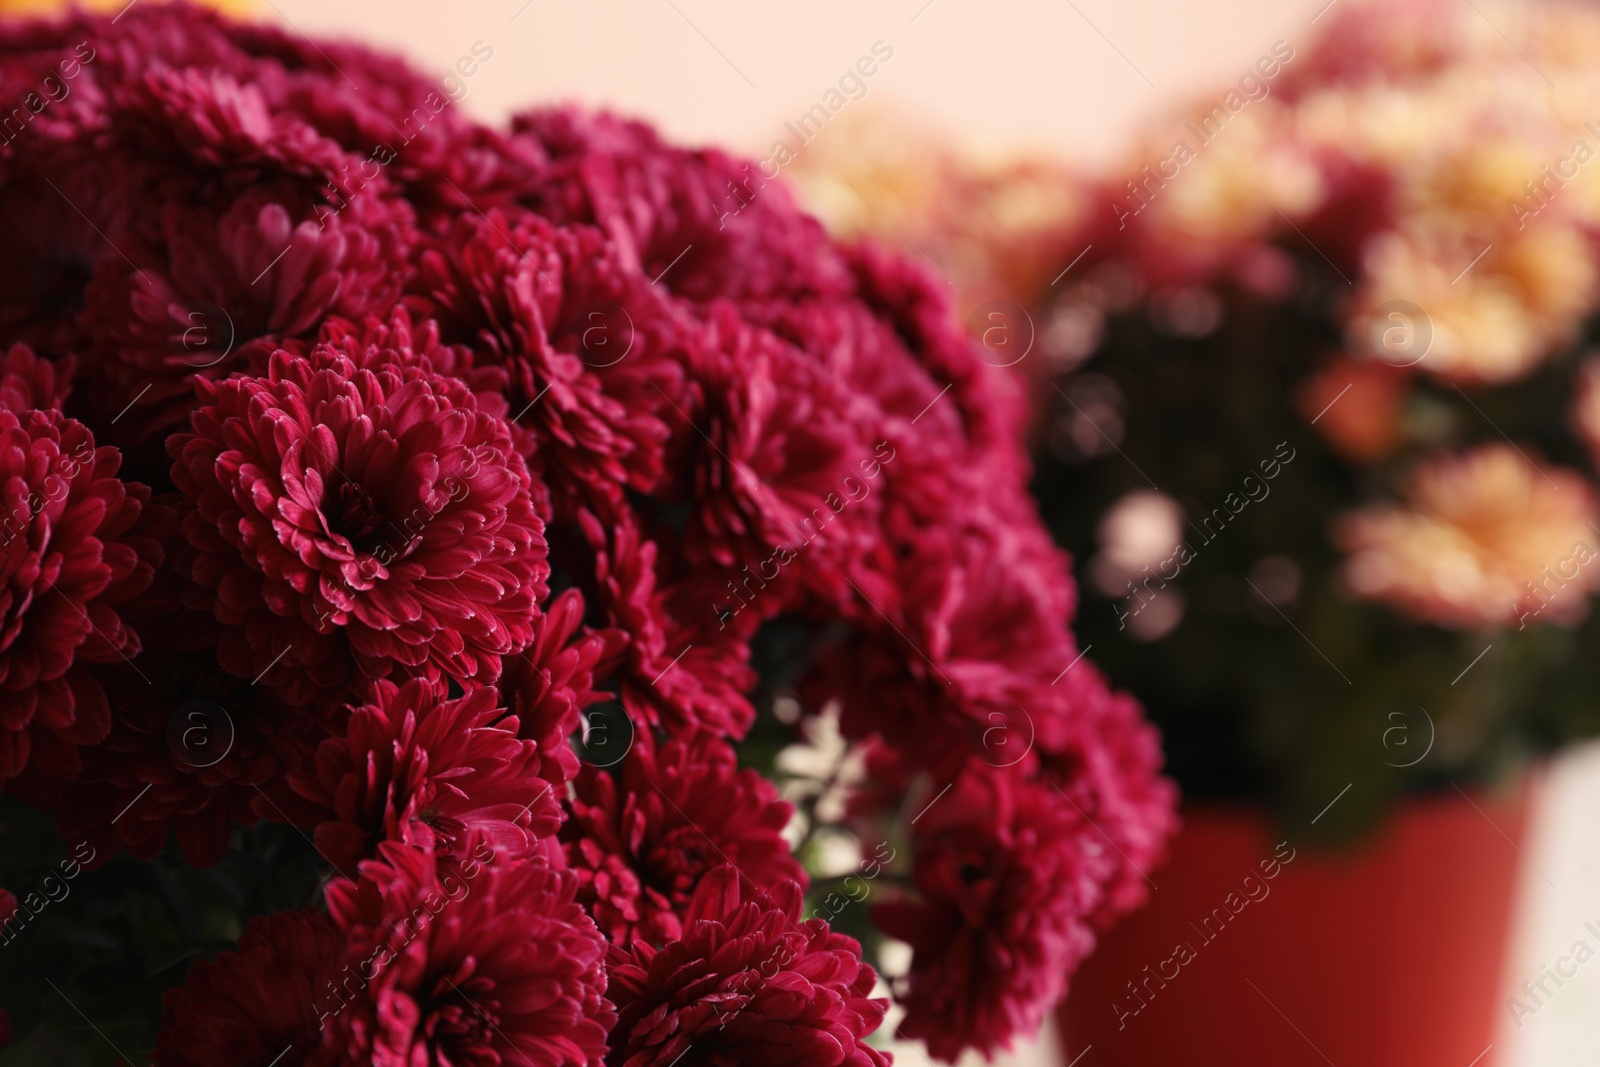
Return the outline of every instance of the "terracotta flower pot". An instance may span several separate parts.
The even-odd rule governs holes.
[[[1386,827],[1352,851],[1328,852],[1284,840],[1262,813],[1240,808],[1191,807],[1167,865],[1151,873],[1158,887],[1147,906],[1109,933],[1075,978],[1061,1017],[1065,1064],[1092,1045],[1092,1064],[1203,1067],[1269,1063],[1275,1067],[1491,1067],[1499,978],[1507,949],[1530,792],[1525,783],[1502,793],[1464,795],[1453,791],[1404,804]]]

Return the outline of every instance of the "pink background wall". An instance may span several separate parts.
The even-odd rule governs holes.
[[[803,112],[879,39],[894,49],[894,58],[869,80],[865,102],[889,101],[911,106],[984,149],[1043,148],[1101,162],[1122,147],[1133,120],[1236,77],[1276,40],[1305,41],[1327,0],[1170,0],[979,3],[969,0],[819,0],[804,4],[755,4],[733,0],[492,0],[441,3],[404,0],[264,0],[263,15],[277,14],[307,32],[354,35],[402,50],[422,66],[444,72],[479,39],[495,50],[494,58],[469,81],[464,106],[480,117],[495,118],[533,102],[573,99],[653,119],[678,138],[766,150],[786,119]]]

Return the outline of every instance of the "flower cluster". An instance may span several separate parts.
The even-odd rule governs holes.
[[[776,186],[729,220],[718,210],[738,160],[672,146],[638,123],[568,110],[530,111],[497,130],[464,119],[441,88],[386,57],[176,6],[143,5],[110,19],[81,14],[0,32],[0,101],[74,57],[73,89],[0,146],[0,217],[15,225],[0,261],[0,470],[6,534],[0,552],[0,783],[95,856],[77,892],[92,898],[100,866],[154,865],[128,885],[192,894],[114,955],[166,981],[154,1058],[162,1065],[524,1063],[562,1067],[699,1063],[886,1064],[868,1041],[888,1008],[861,942],[804,913],[809,840],[827,820],[781,793],[772,756],[822,716],[837,716],[851,751],[881,770],[855,785],[832,830],[879,821],[909,842],[866,954],[891,934],[912,943],[910,970],[894,979],[910,1032],[942,1057],[997,1048],[1041,1022],[1101,927],[1139,903],[1137,870],[1157,860],[1174,818],[1154,733],[1082,656],[1069,628],[1076,590],[1027,497],[1020,391],[963,342],[941,281],[872,247],[835,243]],[[229,878],[243,869],[284,882],[293,907]],[[938,797],[915,827],[900,817],[910,798]],[[154,904],[92,912],[137,925]],[[220,956],[203,946],[225,931],[239,942]]]

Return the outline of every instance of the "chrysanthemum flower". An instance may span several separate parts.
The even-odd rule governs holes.
[[[1066,741],[1042,752],[1040,783],[1093,827],[1085,848],[1085,868],[1101,880],[1100,900],[1090,919],[1099,930],[1143,904],[1152,886],[1147,874],[1162,861],[1167,842],[1179,829],[1177,785],[1161,776],[1163,760],[1160,734],[1143,717],[1142,708],[1130,694],[1112,689],[1094,663],[1085,660],[1070,668],[1057,684],[1072,712]],[[1099,842],[1110,842],[1112,849],[1101,849]],[[991,767],[1004,761],[985,758]]]
[[[295,702],[310,702],[321,690],[352,686],[361,678],[449,677],[461,681],[491,681],[500,674],[500,656],[527,647],[548,571],[542,525],[531,504],[530,479],[502,421],[479,412],[464,385],[418,368],[358,369],[345,357],[319,349],[306,359],[279,354],[265,377],[198,382],[202,402],[193,415],[194,430],[170,439],[174,479],[184,497],[182,530],[193,549],[179,559],[191,583],[185,604],[219,624],[218,659],[232,673],[283,687]]]
[[[60,410],[70,390],[75,361],[70,355],[56,362],[39,357],[26,344],[11,345],[0,358],[0,408],[19,414],[35,409],[49,409]]]
[[[1046,693],[1050,681],[1076,654],[1062,624],[1072,603],[1059,583],[1047,578],[1051,553],[998,523],[973,526],[959,534],[932,532],[904,541],[889,564],[892,586],[903,600],[886,603],[861,593],[871,603],[858,607],[859,624],[872,638],[848,642],[833,652],[806,690],[817,704],[836,694],[843,707],[842,728],[847,736],[863,737],[878,732],[912,765],[948,773],[984,748],[984,737],[993,727],[1029,720],[1048,746],[1060,735],[1053,712],[1058,694]]]
[[[713,314],[707,342],[711,349],[698,376],[706,395],[701,408],[681,414],[703,438],[691,441],[696,458],[692,491],[699,517],[684,546],[691,559],[708,561],[739,585],[754,573],[768,615],[775,614],[790,596],[785,586],[810,586],[827,602],[847,601],[850,589],[843,579],[846,560],[864,553],[882,501],[873,499],[857,465],[874,454],[850,419],[851,404],[837,380],[768,331],[751,329],[727,306]],[[804,554],[804,566],[787,567],[794,557]]]
[[[1165,239],[1181,245],[1192,244],[1202,255],[1207,247],[1234,251],[1286,217],[1302,220],[1322,203],[1328,191],[1313,154],[1295,132],[1295,111],[1271,98],[1254,102],[1236,116],[1224,110],[1226,129],[1202,108],[1181,140],[1190,150],[1185,158],[1171,143],[1147,142],[1142,148],[1151,168],[1129,174],[1129,184],[1113,191],[1119,195],[1115,211],[1126,225],[1134,225],[1133,217],[1166,233]]]
[[[787,881],[766,892],[754,892],[734,867],[724,866],[710,872],[700,881],[685,916],[683,937],[657,950],[639,941],[630,951],[614,946],[609,956],[610,993],[619,1014],[611,1036],[607,1067],[668,1067],[679,1059],[720,1067],[765,1063],[804,1067],[886,1067],[890,1059],[864,1041],[882,1021],[888,1001],[869,998],[875,981],[872,969],[860,961],[860,946],[850,938],[831,932],[821,919],[801,920],[802,897],[799,885]]]
[[[463,215],[445,238],[432,242],[420,259],[412,303],[440,321],[449,339],[473,345],[479,363],[505,372],[505,397],[515,424],[528,426],[536,444],[527,454],[531,469],[551,483],[569,518],[573,504],[612,485],[650,492],[661,481],[674,396],[683,402],[682,350],[693,323],[672,314],[665,295],[621,262],[616,246],[593,227],[558,228],[537,214],[493,212],[487,216]]]
[[[1575,335],[1582,315],[1600,293],[1600,260],[1584,233],[1571,225],[1534,225],[1525,231],[1496,236],[1493,249],[1467,239],[1453,226],[1439,233],[1426,228],[1405,229],[1379,238],[1369,246],[1366,278],[1350,316],[1352,334],[1369,334],[1378,311],[1390,302],[1401,298],[1423,309],[1431,336],[1425,356],[1419,351],[1418,369],[1459,381],[1501,383],[1522,377]],[[1461,271],[1479,252],[1484,255],[1471,271]]]
[[[1080,814],[1048,787],[1018,782],[1011,773],[974,765],[957,779],[951,791],[919,818],[913,835],[915,895],[875,905],[872,913],[883,931],[913,946],[911,970],[896,995],[908,1010],[899,1032],[926,1041],[933,1056],[953,1061],[963,1048],[973,1047],[989,1055],[1009,1045],[1012,1035],[1034,1032],[1064,991],[1067,976],[1095,942],[1084,917],[1099,898],[1093,857],[1103,846]]]
[[[108,372],[91,399],[111,417],[140,391],[139,408],[126,418],[142,432],[169,432],[183,418],[193,377],[226,375],[230,349],[264,335],[280,339],[309,336],[330,313],[358,321],[368,314],[385,314],[399,296],[415,231],[413,210],[384,169],[357,155],[288,109],[270,108],[263,85],[247,78],[249,70],[157,65],[111,92],[103,119],[112,133],[112,149],[145,179],[127,208],[132,220],[116,241],[121,254],[101,258],[83,315]]]
[[[816,220],[795,208],[788,190],[780,183],[764,184],[747,200],[736,187],[748,187],[750,166],[715,149],[692,150],[668,143],[649,125],[608,114],[546,108],[513,117],[513,134],[536,143],[549,162],[527,199],[536,210],[560,224],[589,223],[599,226],[617,245],[622,262],[694,307],[729,299],[757,320],[806,294],[848,299],[853,291],[845,259]]]
[[[260,916],[248,923],[236,949],[190,966],[185,984],[164,994],[162,1027],[158,1035],[155,1060],[164,1067],[298,1067],[319,1061],[323,1012],[318,1009],[339,970],[344,941],[341,932],[323,912],[307,910]]]
[[[575,899],[576,878],[537,859],[515,863],[499,855],[480,838],[469,847],[474,859],[443,877],[432,856],[398,844],[380,845],[379,858],[362,863],[359,881],[337,880],[326,890],[330,911],[348,946],[336,986],[319,1006],[334,1015],[325,1052],[312,1061],[320,1066],[403,1067],[434,1063],[467,1064],[524,1063],[537,1067],[600,1067],[614,1014],[607,998],[603,939]]]
[[[695,888],[710,870],[731,862],[758,888],[769,889],[788,880],[806,885],[806,872],[791,855],[782,833],[793,807],[778,797],[776,788],[751,769],[739,770],[732,747],[713,736],[700,734],[686,740],[669,740],[656,752],[637,742],[614,775],[588,766],[578,776],[571,805],[573,816],[561,833],[569,863],[580,877],[579,898],[611,941],[625,946],[638,939],[657,945],[682,936],[684,916]]]
[[[229,348],[258,337],[286,338],[310,334],[325,316],[336,313],[352,319],[386,311],[398,292],[385,264],[406,252],[400,240],[387,241],[361,228],[361,218],[374,213],[370,199],[356,197],[349,208],[319,223],[308,205],[292,211],[264,192],[252,190],[224,210],[174,203],[163,205],[160,235],[147,240],[128,238],[128,253],[140,267],[106,261],[89,292],[86,319],[94,325],[109,375],[106,394],[95,398],[110,417],[148,384],[137,414],[151,432],[170,432],[188,409],[192,377],[216,377],[230,372]],[[375,231],[400,230],[404,222],[385,216],[372,224]]]
[[[608,625],[627,636],[618,671],[619,695],[634,725],[679,730],[705,730],[725,736],[742,737],[753,721],[755,712],[746,695],[756,682],[747,642],[740,631],[715,626],[715,611],[709,598],[686,604],[673,596],[673,588],[658,588],[656,573],[661,552],[656,542],[645,540],[635,517],[624,510],[601,517],[591,512],[580,512],[579,522],[592,559],[596,588],[593,600]]]
[[[105,693],[87,664],[120,662],[140,651],[138,637],[118,611],[149,586],[162,556],[161,537],[171,529],[166,508],[147,508],[148,488],[116,478],[120,457],[114,448],[97,447],[87,427],[52,410],[17,413],[0,410],[0,633],[0,780],[15,778],[29,764],[46,776],[71,779],[79,771],[78,746],[103,740],[111,724]]]
[[[1409,475],[1404,505],[1375,504],[1345,516],[1338,529],[1338,541],[1348,554],[1343,578],[1357,596],[1386,602],[1416,617],[1446,627],[1505,626],[1530,622],[1572,624],[1587,615],[1589,594],[1600,587],[1600,568],[1593,565],[1600,552],[1600,503],[1592,486],[1575,473],[1543,463],[1512,446],[1493,443],[1459,455],[1444,455],[1419,464]]]
[[[470,387],[480,411],[499,416],[505,414],[505,401],[500,395],[507,376],[502,369],[477,365],[472,350],[464,345],[449,345],[441,341],[439,324],[431,319],[419,319],[403,305],[397,305],[387,316],[369,315],[358,321],[331,315],[323,321],[314,340],[250,341],[240,347],[238,366],[228,365],[231,371],[261,378],[269,373],[273,354],[281,349],[302,357],[320,345],[348,357],[357,368],[379,371],[387,367],[420,367],[440,375],[461,380]]]
[[[399,686],[384,680],[374,682],[369,700],[352,708],[340,734],[320,743],[311,766],[290,776],[290,784],[315,810],[315,842],[321,854],[338,869],[349,873],[384,840],[460,858],[470,835],[478,832],[504,859],[515,860],[532,852],[536,838],[553,836],[562,818],[550,784],[538,776],[538,745],[517,738],[517,721],[498,708],[496,690],[478,688],[455,700],[442,699],[433,682],[415,678]]]

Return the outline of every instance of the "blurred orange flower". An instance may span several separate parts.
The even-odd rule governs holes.
[[[1402,442],[1401,412],[1410,376],[1403,370],[1366,360],[1339,358],[1322,367],[1301,385],[1296,397],[1296,407],[1336,452],[1351,462],[1364,463],[1380,459],[1394,451]]]

